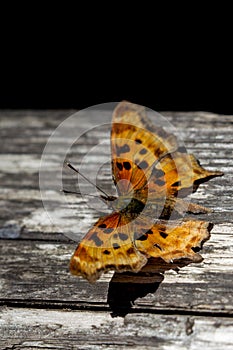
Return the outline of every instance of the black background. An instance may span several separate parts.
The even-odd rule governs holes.
[[[126,100],[147,106],[157,111],[207,111],[223,114],[233,114],[232,90],[233,72],[233,59],[231,51],[231,23],[226,19],[227,8],[222,16],[218,7],[216,15],[209,11],[186,11],[186,15],[181,14],[181,19],[174,15],[172,11],[169,19],[167,11],[158,24],[155,20],[161,17],[148,9],[145,23],[151,23],[149,27],[142,24],[139,17],[131,13],[131,23],[122,8],[116,18],[104,14],[101,18],[95,14],[95,22],[90,16],[90,12],[81,12],[76,9],[72,18],[72,9],[65,13],[62,7],[62,16],[55,15],[54,9],[40,12],[33,8],[30,14],[18,14],[17,19],[13,18],[12,8],[6,17],[2,11],[0,51],[0,109],[82,109],[96,104]],[[224,23],[218,22],[221,15]],[[194,18],[189,16],[194,12]],[[151,12],[152,18],[147,17]]]
[[[81,109],[99,103],[120,101],[124,99],[149,107],[157,111],[208,111],[223,114],[233,114],[232,87],[232,76],[226,74],[220,75],[215,71],[204,70],[194,71],[182,71],[173,66],[169,69],[165,67],[162,74],[158,66],[141,68],[133,68],[129,65],[123,69],[119,69],[112,64],[111,68],[92,62],[85,64],[80,60],[70,63],[65,60],[64,66],[58,65],[54,58],[42,64],[38,60],[33,62],[12,62],[4,65],[1,77],[0,100],[0,108],[5,109]]]

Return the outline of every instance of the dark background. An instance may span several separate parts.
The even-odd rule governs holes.
[[[27,59],[24,55],[24,60],[17,59],[2,65],[0,88],[0,109],[81,109],[96,104],[107,102],[116,102],[125,99],[151,108],[157,111],[208,111],[223,114],[233,114],[232,83],[232,73],[223,70],[219,72],[208,66],[198,71],[179,67],[170,63],[170,67],[162,68],[156,65],[148,67],[144,66],[137,68],[127,64],[124,68],[120,68],[114,63],[109,62],[105,64],[96,62],[94,58],[88,63],[80,59],[71,62],[63,61],[63,65],[59,64],[54,56],[44,57],[44,61],[40,60],[34,60],[30,55]]]
[[[95,22],[89,12],[74,11],[61,9],[62,16],[55,15],[54,8],[49,13],[48,8],[41,12],[33,8],[30,14],[18,15],[17,9],[13,9],[18,19],[13,18],[12,8],[7,12],[8,17],[2,12],[0,36],[0,109],[80,109],[106,102],[116,102],[125,99],[151,108],[157,111],[207,111],[223,114],[233,114],[232,92],[233,70],[231,46],[231,18],[227,19],[228,10],[224,8],[223,16],[217,6],[215,15],[208,7],[207,11],[186,11],[186,15],[175,16],[171,8],[170,18],[166,10],[164,18],[147,9],[146,16],[146,25],[141,23],[141,7],[138,15],[130,13],[130,17],[119,6],[119,13],[114,8],[115,19],[110,9],[109,16],[103,14],[102,19],[93,11]],[[161,19],[160,23],[154,19]],[[190,17],[191,12],[194,16]]]
[[[156,66],[154,70],[146,69],[140,71],[136,68],[132,72],[131,67],[119,71],[109,70],[104,71],[100,65],[84,65],[79,61],[74,65],[68,66],[67,61],[64,68],[58,67],[54,64],[42,66],[37,63],[31,67],[25,64],[14,64],[5,65],[1,80],[0,95],[0,108],[5,109],[61,109],[65,108],[80,109],[99,103],[120,101],[124,99],[149,107],[157,111],[208,111],[223,114],[233,114],[232,83],[232,77],[224,75],[219,77],[216,71],[213,75],[206,71],[205,75],[189,72],[185,74],[170,71],[163,75],[156,71]]]
[[[231,61],[232,57],[222,51],[221,54],[224,60],[214,59],[212,51],[197,55],[190,50],[179,55],[175,54],[167,56],[167,54],[157,57],[152,52],[139,58],[129,47],[126,57],[123,49],[114,56],[114,48],[108,49],[99,47],[100,53],[96,52],[96,48],[86,51],[84,47],[72,51],[68,48],[41,47],[24,45],[20,44],[21,47],[13,46],[7,51],[2,51],[0,73],[0,109],[81,109],[96,104],[107,102],[116,102],[125,99],[151,108],[157,111],[208,111],[223,114],[233,114],[232,84],[233,78],[233,65]]]

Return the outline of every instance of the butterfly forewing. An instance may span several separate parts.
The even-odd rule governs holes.
[[[222,173],[217,171],[209,171],[203,168],[198,162],[194,156],[186,153],[176,152],[167,155],[163,158],[160,161],[154,168],[148,184],[149,192],[152,196],[160,196],[164,195],[171,196],[176,196],[179,191],[179,197],[187,196],[196,190],[201,182],[205,181],[209,178],[222,175]]]
[[[120,180],[128,180],[136,191],[146,185],[150,177],[154,163],[163,156],[173,151],[177,148],[177,141],[175,136],[167,133],[161,128],[156,128],[149,120],[146,116],[145,109],[139,106],[125,102],[121,102],[113,113],[113,120],[111,136],[112,162],[112,171],[114,181],[116,185]],[[121,194],[125,194],[129,191],[129,187],[126,185],[118,185],[120,195]]]

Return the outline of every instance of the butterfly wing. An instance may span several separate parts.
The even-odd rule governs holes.
[[[148,219],[141,216],[134,222],[137,227],[137,237],[135,237],[135,245],[140,252],[150,257],[161,258],[167,262],[171,262],[176,259],[187,258],[193,261],[197,261],[201,259],[200,255],[195,252],[201,248],[203,242],[209,239],[211,230],[213,226],[211,223],[203,221],[189,220],[181,222],[179,221],[161,221],[149,227],[148,224]]]
[[[138,272],[146,263],[147,261],[146,257],[137,250],[133,242],[132,235],[132,225],[127,217],[116,212],[104,217],[101,217],[88,232],[78,246],[71,259],[70,264],[70,270],[72,274],[83,276],[85,278],[90,282],[94,282],[99,278],[103,271],[114,270],[119,272],[128,271]]]
[[[119,194],[127,194],[131,189],[135,191],[145,186],[151,174],[153,164],[164,155],[173,151],[177,148],[177,141],[175,136],[166,132],[161,128],[156,126],[147,118],[145,108],[141,106],[124,101],[119,103],[113,113],[111,139],[112,159],[112,168],[113,178]]]
[[[124,195],[134,191],[134,196],[144,203],[148,203],[148,209],[150,204],[157,204],[157,212],[160,214],[165,206],[162,217],[169,217],[175,205],[179,212],[185,211],[198,212],[208,212],[208,209],[197,205],[188,204],[180,199],[195,191],[199,184],[213,177],[223,175],[222,172],[205,170],[199,163],[193,155],[187,154],[185,147],[178,147],[178,143],[176,137],[168,133],[162,128],[156,126],[147,118],[145,108],[138,105],[123,101],[114,109],[111,139],[112,157],[112,168],[113,178],[119,194]]]
[[[223,173],[218,171],[211,171],[204,169],[193,155],[176,151],[167,155],[158,162],[154,167],[150,178],[148,182],[147,188],[142,188],[139,195],[140,195],[142,199],[147,199],[147,208],[156,206],[158,215],[157,217],[168,219],[170,218],[171,214],[174,210],[179,215],[186,212],[199,213],[209,213],[211,210],[200,205],[186,202],[182,198],[187,196],[193,192],[195,192],[200,184],[214,177],[223,175]]]
[[[178,151],[167,155],[159,161],[159,163],[155,165],[148,185],[150,193],[154,193],[158,196],[168,195],[166,196],[177,196],[179,191],[179,197],[183,197],[197,190],[199,184],[210,179],[210,178],[223,175],[223,173],[218,171],[210,171],[203,168],[197,160],[192,154],[187,154],[186,151],[183,153]]]

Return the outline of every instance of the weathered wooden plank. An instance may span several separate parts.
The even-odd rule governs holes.
[[[233,314],[233,297],[232,293],[233,283],[233,273],[232,269],[233,261],[232,254],[233,246],[232,233],[228,231],[228,227],[222,226],[216,226],[210,240],[206,243],[203,255],[205,259],[201,264],[192,264],[180,268],[179,273],[171,270],[172,265],[159,263],[157,268],[153,263],[141,273],[136,275],[124,274],[115,274],[112,279],[113,272],[106,274],[95,284],[90,284],[81,278],[71,276],[68,270],[69,259],[75,247],[74,244],[34,241],[2,241],[0,260],[1,271],[0,282],[1,289],[0,294],[0,300],[1,304],[14,302],[44,304],[61,304],[65,306],[73,305],[79,308],[86,307],[107,308],[111,307],[114,312],[126,312],[131,310],[131,302],[135,302],[134,308],[173,310],[190,310],[197,312],[203,312]],[[159,272],[165,272],[165,280]]]
[[[107,273],[94,286],[81,279],[70,275],[68,269],[69,259],[76,245],[68,240],[70,228],[75,227],[77,241],[81,239],[88,227],[99,214],[91,207],[88,198],[62,195],[56,181],[57,165],[61,166],[65,151],[70,141],[69,137],[76,135],[75,123],[68,126],[68,138],[58,134],[55,144],[55,152],[49,155],[46,181],[47,201],[54,220],[50,221],[41,202],[39,187],[39,174],[41,155],[49,137],[57,126],[75,111],[0,111],[0,137],[1,141],[0,158],[1,169],[0,180],[0,237],[4,238],[0,242],[0,305],[21,306],[16,308],[2,308],[0,315],[0,347],[19,349],[29,348],[104,349],[126,348],[141,349],[198,349],[202,347],[206,349],[232,349],[233,325],[232,321],[233,307],[232,235],[233,231],[232,201],[233,167],[233,117],[201,112],[179,113],[162,113],[177,130],[177,134],[181,137],[190,153],[194,153],[206,168],[224,171],[225,177],[214,179],[202,185],[192,197],[193,201],[214,209],[213,213],[197,216],[216,223],[209,241],[205,243],[203,253],[204,261],[199,264],[183,265],[178,274],[169,266],[158,261],[156,266],[152,263],[137,275]],[[103,128],[94,130],[78,139],[68,154],[70,160],[79,165],[83,157],[101,140],[109,141],[109,133]],[[99,174],[99,185],[108,191],[113,190],[110,169],[107,165]],[[105,111],[93,111],[82,121],[81,130],[89,130]],[[88,175],[97,167],[99,159],[104,159],[104,148],[95,150],[86,169]],[[76,177],[66,168],[63,173],[64,185],[75,189]],[[69,308],[73,310],[45,310],[44,308]],[[120,315],[126,318],[111,318],[110,313],[114,316]]]
[[[36,349],[40,348],[47,349],[83,349],[87,350],[96,349],[114,349],[119,348],[128,349],[159,349],[163,350],[172,349],[189,349],[198,350],[203,347],[207,350],[218,350],[223,347],[226,350],[231,350],[233,346],[233,321],[231,318],[215,317],[201,317],[189,315],[184,315],[140,314],[137,313],[128,315],[124,319],[119,317],[113,319],[107,312],[98,312],[59,310],[44,310],[8,308],[2,308],[0,316],[0,345],[1,349]]]

